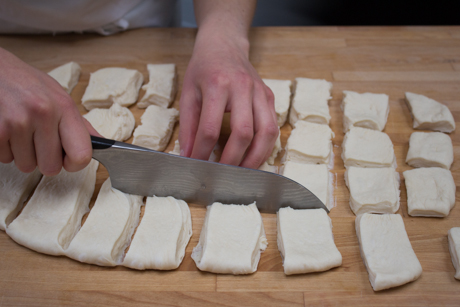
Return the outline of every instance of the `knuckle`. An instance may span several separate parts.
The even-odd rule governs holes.
[[[62,168],[62,163],[56,163],[52,165],[41,166],[39,165],[40,172],[44,175],[47,176],[54,176],[59,174]]]
[[[210,77],[210,82],[209,82],[212,87],[221,88],[225,88],[229,86],[231,82],[231,78],[225,73],[218,72],[216,73],[212,73]]]
[[[26,173],[30,173],[35,170],[37,166],[35,162],[36,161],[31,161],[25,162],[15,161],[16,167],[22,172]]]
[[[37,116],[39,118],[46,119],[50,117],[54,110],[51,103],[49,101],[42,99],[38,99],[32,104],[32,108],[33,116]]]
[[[269,87],[265,86],[266,89],[266,93],[267,101],[269,104],[274,106],[275,97],[272,91]]]
[[[248,125],[243,125],[234,129],[233,132],[234,133],[236,134],[237,138],[245,143],[250,143],[252,140],[254,136],[254,134],[253,127],[252,127]]]
[[[266,127],[265,130],[265,132],[269,137],[274,139],[278,137],[279,133],[279,130],[277,124],[273,123],[270,122]]]
[[[210,141],[217,141],[219,137],[220,133],[220,127],[216,126],[218,125],[207,123],[209,124],[202,125],[204,126],[200,129],[200,133],[205,140]]]

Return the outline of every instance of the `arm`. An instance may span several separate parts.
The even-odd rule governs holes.
[[[179,137],[183,155],[199,159],[207,159],[219,137],[224,112],[230,112],[230,123],[231,133],[219,162],[253,168],[258,168],[271,154],[278,132],[273,94],[263,82],[249,61],[249,46],[248,33],[255,7],[255,1],[241,0],[195,0],[195,12],[199,28],[192,56],[185,75],[180,104],[180,132]]]

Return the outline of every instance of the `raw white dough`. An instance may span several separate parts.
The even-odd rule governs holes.
[[[409,150],[406,159],[406,163],[414,167],[439,167],[447,169],[450,169],[454,159],[453,147],[451,138],[446,134],[439,132],[430,132],[426,133],[422,132],[415,132],[411,134],[409,142]]]
[[[87,114],[83,115],[91,124],[103,137],[119,141],[123,141],[129,138],[134,130],[135,122],[134,116],[128,108],[120,106],[119,104],[114,104],[108,109],[98,109],[100,108],[93,109]]]
[[[147,200],[144,215],[124,260],[123,265],[134,269],[143,270],[147,269],[168,270],[176,269],[183,260],[185,253],[185,249],[192,235],[192,224],[190,211],[188,205],[184,201],[176,199],[172,197],[154,197],[147,197]]]
[[[350,131],[347,132],[342,143],[342,158],[346,167],[352,166],[365,167],[392,167],[396,168],[396,160],[392,143],[388,135],[382,132],[359,127],[351,127]]]
[[[88,110],[96,108],[109,108],[112,104],[116,103],[126,107],[136,102],[140,88],[143,82],[143,76],[139,71],[130,69],[113,67],[111,68],[104,68],[90,74],[89,84],[82,98],[82,105]]]
[[[318,199],[329,209],[333,208],[331,203],[330,205],[329,196],[329,173],[326,164],[306,164],[289,161],[284,164],[282,168],[282,175],[291,179],[297,182],[305,187],[318,197]]]
[[[275,161],[275,160],[282,149],[281,146],[280,135],[281,137],[281,133],[280,130],[274,146],[271,156],[268,158],[266,162],[270,165],[274,165]]]
[[[172,151],[168,152],[170,154],[176,155],[180,155],[180,145],[179,140],[176,140],[174,144],[174,147]]]
[[[267,79],[263,79],[264,83],[270,88],[274,95],[275,99],[275,109],[277,116],[278,126],[281,127],[285,124],[287,117],[290,105],[291,89],[292,82],[289,80],[281,80]]]
[[[283,259],[284,271],[286,275],[325,271],[338,266],[342,265],[342,257],[335,244],[332,231],[332,223],[325,210],[321,209],[311,209],[295,210],[288,207],[279,209],[277,216],[277,243]]]
[[[356,217],[355,223],[356,231],[359,240],[361,256],[367,269],[369,275],[369,279],[374,291],[378,291],[402,285],[418,279],[422,272],[422,268],[418,259],[413,250],[405,229],[402,217],[398,214],[385,214],[381,215],[365,213]]]
[[[349,167],[345,173],[345,182],[350,191],[350,198],[349,203],[351,208],[355,215],[366,213],[394,213],[398,211],[400,204],[400,189],[399,191],[400,179],[399,174],[393,167],[385,168],[371,168]]]
[[[18,170],[13,160],[13,162],[6,164],[0,163],[0,230],[4,230],[16,217],[19,212],[23,207],[25,201],[38,183],[42,175],[37,167],[32,173],[24,173]]]
[[[450,133],[455,130],[455,121],[448,107],[434,100],[422,95],[406,92],[406,100],[412,113],[413,121],[413,128],[424,130],[432,130]]]
[[[283,161],[292,161],[302,163],[324,163],[326,164],[330,162],[332,154],[332,140],[334,134],[328,125],[313,123],[301,120],[296,123],[295,127],[292,131],[290,136],[287,141],[285,157],[283,157]]]
[[[53,78],[65,89],[69,95],[78,82],[81,72],[81,68],[78,63],[74,62],[69,62],[52,70],[48,74]]]
[[[344,113],[343,124],[344,128],[344,132],[347,132],[352,126],[366,128],[381,131],[383,130],[386,124],[389,112],[389,98],[387,94],[364,93],[360,93],[349,91],[343,91],[344,95],[343,101],[341,107]]]
[[[108,178],[103,184],[97,197],[96,201],[80,231],[74,237],[65,253],[69,257],[78,261],[103,266],[114,266],[121,263],[124,252],[130,241],[135,228],[138,224],[141,206],[143,197],[134,195],[126,194],[116,189],[112,188],[110,178]]]
[[[328,100],[332,98],[330,93],[332,88],[332,83],[325,80],[302,78],[296,78],[296,83],[294,95],[291,108],[289,121],[292,127],[299,120],[303,120],[321,124],[328,124],[331,119],[328,106]]]
[[[452,227],[448,232],[449,251],[450,251],[452,262],[456,271],[455,275],[454,277],[459,280],[460,280],[460,262],[459,258],[460,252],[460,227]]]
[[[265,250],[267,246],[267,241],[265,234],[261,216],[255,204],[245,205],[225,205],[217,202],[208,207],[204,223],[198,244],[193,250],[192,257],[196,264],[198,269],[215,273],[230,274],[249,274],[255,272],[260,258],[261,251]]]
[[[142,89],[146,91],[145,94],[137,104],[139,108],[145,108],[152,104],[167,108],[170,106],[173,101],[177,91],[177,77],[175,64],[148,64],[147,68],[149,72],[149,83],[142,86]]]
[[[432,167],[430,168],[421,168],[409,170],[404,172],[405,183],[407,191],[407,202],[409,215],[414,216],[437,217],[446,217],[455,204],[455,198],[456,186],[452,175],[450,171],[442,168]]]
[[[89,211],[89,203],[95,188],[96,174],[97,168],[99,164],[96,160],[92,160],[88,166],[79,172],[68,172],[63,169],[58,175],[50,177],[44,176],[37,187],[33,195],[19,216],[10,224],[6,230],[7,234],[15,241],[20,244],[33,250],[43,253],[53,255],[64,255],[66,249],[77,232],[80,229],[82,216]]]
[[[166,147],[171,137],[174,126],[179,116],[179,111],[172,108],[168,109],[154,105],[150,105],[141,117],[141,125],[136,128],[134,132],[134,137],[133,144],[159,151],[163,151]]]

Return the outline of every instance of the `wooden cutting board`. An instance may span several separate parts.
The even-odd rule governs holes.
[[[400,287],[375,293],[368,280],[368,275],[359,253],[359,247],[354,227],[355,217],[348,205],[349,192],[344,183],[344,167],[340,156],[343,137],[341,102],[343,90],[389,94],[390,100],[390,112],[386,129],[394,145],[399,173],[411,168],[405,162],[410,135],[413,131],[410,113],[404,102],[404,92],[409,91],[426,95],[448,105],[459,126],[460,114],[460,27],[302,27],[280,28],[258,28],[251,30],[251,61],[263,78],[284,79],[293,80],[297,77],[319,78],[334,82],[330,104],[331,126],[334,132],[334,163],[336,207],[330,213],[336,245],[344,258],[342,266],[326,272],[286,277],[283,272],[282,261],[276,245],[276,215],[262,214],[269,245],[262,255],[257,272],[248,276],[217,275],[198,271],[190,255],[198,240],[206,209],[192,205],[193,235],[187,248],[185,259],[178,270],[166,272],[150,271],[140,272],[121,267],[107,268],[84,264],[66,258],[43,255],[16,244],[4,232],[0,232],[0,306],[36,305],[51,306],[73,305],[122,306],[164,305],[169,306],[261,306],[408,305],[460,305],[460,282],[454,279],[454,270],[448,249],[447,232],[451,227],[460,226],[460,207],[459,202],[447,218],[416,218],[408,216],[404,180],[401,185],[401,207],[398,213],[402,215],[412,246],[423,267],[423,274],[417,281]],[[93,35],[23,36],[0,36],[0,46],[12,52],[28,63],[44,71],[48,71],[69,61],[76,61],[82,66],[82,74],[72,96],[82,113],[86,112],[80,103],[89,79],[89,73],[101,68],[114,66],[138,69],[148,81],[147,63],[177,63],[180,87],[192,51],[196,29],[142,29],[105,37]],[[454,144],[455,161],[451,169],[458,189],[460,182],[460,138],[458,132],[450,135]],[[93,202],[102,183],[108,176],[102,165],[99,169]],[[283,148],[291,130],[290,125],[284,125],[281,137]],[[138,125],[143,111],[133,105],[132,109]],[[166,151],[172,150],[178,131],[177,127]],[[173,106],[178,108],[180,92]]]

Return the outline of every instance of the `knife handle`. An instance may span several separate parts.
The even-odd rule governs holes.
[[[91,141],[93,150],[107,149],[111,147],[115,144],[116,141],[99,137],[93,136],[91,134]]]

